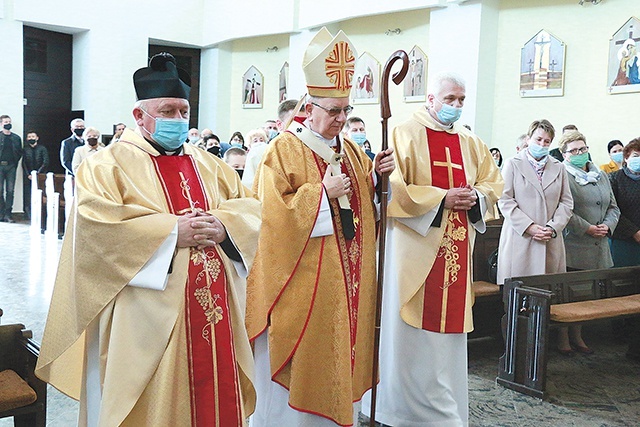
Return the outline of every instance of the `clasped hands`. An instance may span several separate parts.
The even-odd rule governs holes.
[[[345,195],[349,196],[352,191],[352,184],[350,179],[346,174],[332,175],[331,167],[327,167],[322,183],[329,199],[334,199]],[[374,168],[377,173],[381,175],[384,173],[391,173],[395,168],[395,162],[393,154],[393,148],[388,148],[387,150],[377,153],[374,159]]]
[[[553,237],[553,233],[554,231],[551,227],[543,226],[536,224],[532,224],[526,229],[525,233],[530,235],[533,239],[537,241],[546,242],[550,241]]]
[[[446,194],[444,207],[448,209],[469,211],[474,206],[476,205],[478,197],[475,189],[468,184],[458,188],[452,188],[448,190]]]
[[[228,237],[225,228],[218,218],[206,212],[194,211],[178,217],[178,236],[177,247],[195,247],[199,249],[221,243]]]
[[[599,224],[597,225],[590,225],[586,232],[589,235],[595,238],[602,238],[607,236],[609,231],[609,227],[607,225],[603,224]]]

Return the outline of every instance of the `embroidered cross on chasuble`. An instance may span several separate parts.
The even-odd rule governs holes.
[[[422,329],[442,333],[464,333],[465,307],[468,283],[469,261],[468,222],[466,211],[450,210],[442,225],[445,229],[435,261],[425,281]],[[465,186],[467,182],[458,135],[435,131],[426,128],[431,165],[432,185],[442,189],[448,189]]]
[[[217,246],[201,249],[191,248],[187,282],[185,288],[185,314],[187,337],[187,348],[191,401],[192,426],[236,426],[243,425],[239,377],[234,349],[226,279],[223,262]],[[181,215],[189,212],[209,210],[208,202],[201,179],[191,156],[151,156],[172,214]]]

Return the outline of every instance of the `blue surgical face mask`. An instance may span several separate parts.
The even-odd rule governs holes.
[[[540,159],[548,155],[549,152],[549,148],[538,145],[534,143],[530,143],[528,147],[529,153],[536,159]]]
[[[623,152],[618,152],[610,155],[611,159],[615,162],[619,164],[622,163],[623,157]]]
[[[441,105],[443,107],[435,114],[440,122],[448,125],[453,123],[459,119],[462,112],[462,108],[457,108],[447,104],[441,102],[441,101],[434,97]]]
[[[243,148],[243,147],[241,143],[230,143],[230,146],[233,148]]]
[[[355,142],[358,146],[363,146],[364,142],[367,140],[366,133],[362,132],[358,133],[352,133],[351,136],[351,140]]]
[[[269,129],[268,134],[268,140],[270,141],[278,135],[278,131],[274,129]]]
[[[183,143],[187,139],[189,128],[189,123],[187,119],[161,118],[152,116],[141,108],[141,110],[150,117],[154,118],[155,122],[155,131],[152,135],[147,129],[143,128],[146,132],[150,134],[151,138],[167,151],[176,151]]]
[[[631,157],[626,160],[627,168],[631,171],[635,173],[640,173],[640,157]]]

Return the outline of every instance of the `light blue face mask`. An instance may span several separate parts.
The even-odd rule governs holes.
[[[441,102],[441,101],[434,97],[441,105],[443,107],[435,114],[440,122],[447,125],[452,124],[460,118],[462,112],[462,108],[457,108],[447,104]]]
[[[549,151],[549,148],[538,145],[533,142],[529,144],[528,149],[530,154],[536,159],[540,159],[548,155]]]
[[[360,133],[352,133],[350,139],[354,142],[359,146],[363,146],[364,142],[367,140],[366,135],[366,133],[362,132],[358,132]]]
[[[279,134],[277,130],[273,129],[269,129],[268,134],[268,140],[270,141],[274,138]]]
[[[233,148],[243,148],[243,145],[240,143],[230,143],[230,146]]]
[[[611,159],[615,162],[619,164],[622,163],[623,157],[623,152],[618,152],[610,155]]]
[[[146,132],[150,134],[151,138],[167,151],[176,151],[188,137],[189,123],[187,119],[174,119],[154,117],[142,109],[141,110],[146,114],[155,120],[155,131],[152,135],[147,129],[143,127]]]
[[[627,168],[631,171],[635,173],[640,173],[640,157],[631,157],[626,160]]]

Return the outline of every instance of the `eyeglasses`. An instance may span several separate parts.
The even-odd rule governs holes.
[[[311,103],[311,104],[320,108],[326,111],[329,115],[329,116],[334,117],[338,116],[341,112],[344,112],[347,116],[353,111],[353,107],[349,105],[343,108],[327,108],[320,105],[314,102]]]
[[[575,155],[587,153],[589,151],[589,147],[587,146],[583,146],[583,147],[570,150],[566,150],[565,153],[570,153],[571,155]]]

